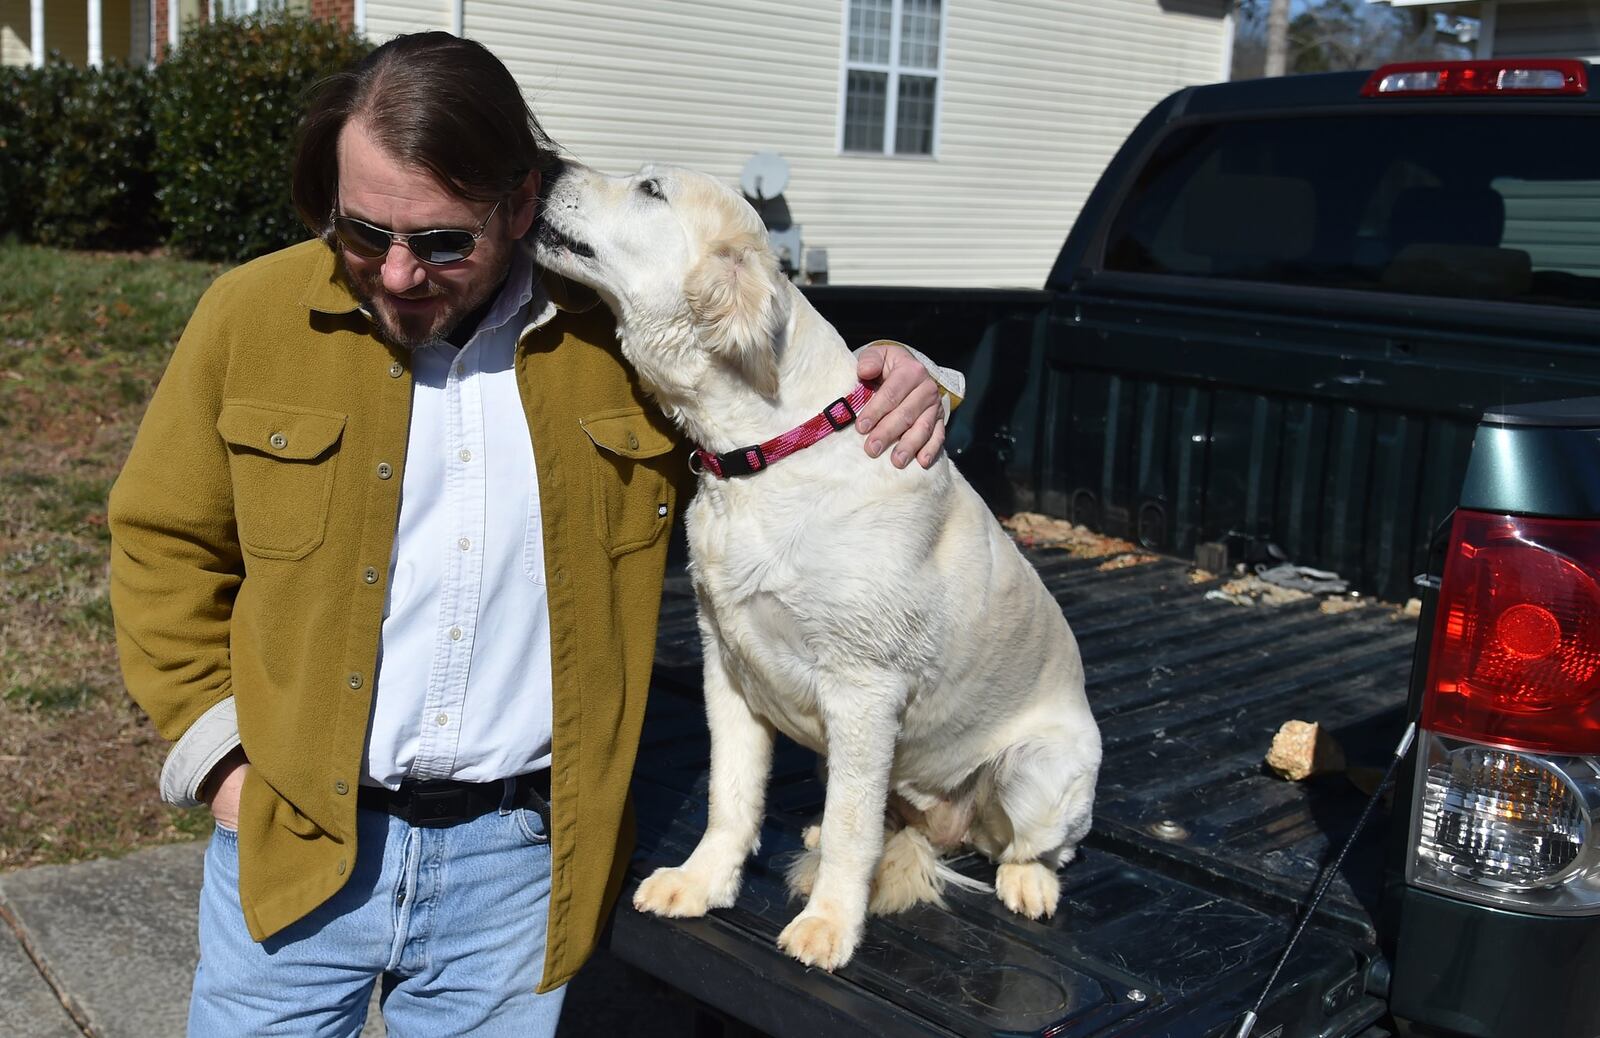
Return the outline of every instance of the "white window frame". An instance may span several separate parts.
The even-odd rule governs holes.
[[[210,0],[209,14],[212,19],[223,17],[235,17],[284,10],[288,7],[287,0]]]
[[[950,10],[949,0],[940,0],[938,58],[935,69],[907,68],[903,70],[899,63],[903,0],[892,0],[890,31],[890,59],[887,64],[850,61],[851,0],[842,2],[841,55],[838,91],[839,98],[835,138],[837,155],[925,160],[935,160],[940,156],[943,97],[945,81],[946,41]],[[882,151],[865,151],[845,148],[845,125],[848,100],[848,78],[851,71],[883,72],[888,74],[886,89],[884,138]],[[900,153],[895,150],[898,116],[899,77],[903,71],[910,75],[935,79],[931,150],[927,153]]]

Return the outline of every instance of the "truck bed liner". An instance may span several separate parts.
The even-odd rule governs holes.
[[[854,960],[836,976],[805,968],[778,953],[772,942],[799,908],[785,897],[781,870],[823,802],[813,755],[782,739],[776,753],[761,851],[751,860],[738,904],[702,920],[664,921],[619,908],[613,935],[613,952],[738,1019],[775,1035],[872,1034],[1209,1035],[1218,1032],[1250,1005],[1319,870],[1353,826],[1366,796],[1343,774],[1294,785],[1268,775],[1261,760],[1279,724],[1293,718],[1321,721],[1338,735],[1354,765],[1381,766],[1399,732],[1416,623],[1386,605],[1324,615],[1315,600],[1250,608],[1204,598],[1220,580],[1194,582],[1184,564],[1166,559],[1114,570],[1050,550],[1028,553],[1077,632],[1105,747],[1093,832],[1076,861],[1063,870],[1063,901],[1055,918],[1037,924],[1013,915],[990,896],[954,890],[946,910],[924,907],[872,922]],[[634,782],[640,837],[627,892],[656,866],[682,862],[704,828],[707,739],[699,699],[699,641],[687,577],[673,574],[664,597],[654,687]],[[1355,847],[1262,1016],[1258,1036],[1287,1020],[1287,1034],[1352,1034],[1379,1017],[1382,1003],[1364,993],[1365,966],[1376,954],[1372,917],[1379,893],[1381,819]],[[973,854],[953,862],[963,873],[992,882],[994,867]]]

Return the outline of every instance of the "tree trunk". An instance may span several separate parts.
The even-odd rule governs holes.
[[[1289,22],[1289,0],[1270,0],[1266,29],[1266,54],[1264,72],[1265,76],[1283,76],[1287,69],[1287,38]]]

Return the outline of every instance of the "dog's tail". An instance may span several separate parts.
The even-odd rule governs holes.
[[[993,887],[964,875],[945,863],[925,835],[918,828],[907,826],[888,835],[872,883],[869,905],[869,913],[880,915],[899,913],[922,902],[945,907],[943,894],[947,886],[993,895]],[[787,883],[792,896],[809,896],[821,863],[821,852],[813,827],[807,830],[804,849],[790,864],[786,872]]]

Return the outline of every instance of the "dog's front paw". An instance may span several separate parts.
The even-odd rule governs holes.
[[[851,957],[860,938],[860,924],[849,926],[833,912],[808,907],[781,932],[778,938],[779,948],[801,962],[830,972],[846,964]]]
[[[702,878],[681,868],[668,867],[657,870],[638,887],[634,895],[633,904],[640,911],[668,917],[697,917],[705,915],[710,907],[724,907],[714,901],[708,886]]]
[[[995,886],[998,897],[1011,910],[1032,919],[1047,918],[1053,915],[1058,905],[1060,896],[1060,884],[1055,872],[1038,861],[1019,864],[1002,864],[998,867]]]

